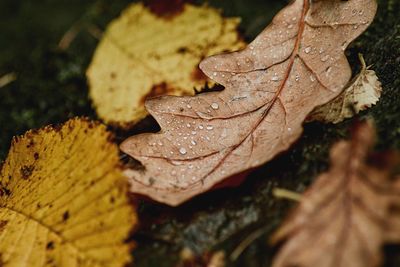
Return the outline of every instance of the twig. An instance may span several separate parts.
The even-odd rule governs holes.
[[[84,30],[85,30],[92,36],[96,39],[99,40],[101,39],[103,32],[100,28],[93,24],[89,24],[79,22],[74,23],[71,27],[62,37],[58,44],[58,48],[64,51],[68,49],[72,43],[76,38],[77,35]]]
[[[230,260],[233,262],[237,260],[238,258],[252,242],[262,236],[269,228],[265,227],[264,227],[257,230],[252,233],[241,242],[234,250],[230,255]]]
[[[100,28],[93,24],[88,24],[90,25],[87,25],[86,29],[88,33],[96,39],[99,40],[102,38],[103,32]]]
[[[16,80],[17,78],[17,76],[15,72],[12,72],[8,73],[0,77],[0,88],[4,87],[10,83]]]
[[[82,30],[83,26],[81,22],[79,21],[75,23],[64,33],[64,34],[58,44],[59,49],[63,50],[67,50],[71,44],[75,39],[79,32]]]
[[[274,188],[272,193],[274,197],[279,198],[283,198],[291,200],[298,202],[301,200],[301,194],[285,189],[279,188]]]

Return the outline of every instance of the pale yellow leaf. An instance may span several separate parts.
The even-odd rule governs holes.
[[[23,136],[14,138],[7,158],[0,172],[0,250],[1,266],[14,267],[38,267],[42,266],[81,267],[123,266],[130,261],[130,251],[132,244],[124,243],[137,220],[135,211],[128,201],[126,183],[122,177],[118,162],[118,148],[109,141],[110,135],[102,125],[82,119],[72,119],[60,127],[46,127],[37,131],[29,131]]]
[[[365,110],[376,104],[380,98],[382,89],[381,84],[375,72],[367,67],[361,53],[359,56],[362,64],[362,68],[360,72],[349,84],[338,97],[326,104],[315,109],[310,116],[309,121],[316,120],[328,123],[338,123],[357,114],[361,111]]]
[[[97,49],[87,73],[90,89],[90,95],[99,116],[106,122],[126,127],[139,121],[148,114],[143,105],[146,98],[162,94],[179,95],[194,95],[194,89],[203,87],[207,80],[198,68],[198,64],[204,57],[224,51],[232,51],[243,47],[244,43],[240,39],[236,29],[241,19],[235,18],[223,18],[218,10],[205,6],[199,7],[186,4],[182,12],[170,18],[159,17],[153,13],[141,3],[136,3],[128,7],[119,18],[113,21],[108,27]]]

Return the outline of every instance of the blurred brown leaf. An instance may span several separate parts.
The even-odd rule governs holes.
[[[340,141],[332,147],[330,156],[331,166],[330,170],[320,175],[314,183],[304,194],[300,203],[274,235],[272,239],[273,243],[280,241],[285,241],[274,261],[273,267],[340,267],[375,267],[381,264],[381,248],[384,243],[391,242],[400,242],[400,177],[394,174],[394,168],[398,167],[400,162],[398,155],[393,153],[379,154],[370,154],[370,150],[374,144],[375,132],[373,126],[369,123],[363,123],[356,127],[351,141]]]

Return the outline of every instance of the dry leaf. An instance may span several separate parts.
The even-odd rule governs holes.
[[[309,121],[316,120],[328,123],[338,123],[347,118],[350,118],[362,111],[376,104],[381,95],[382,87],[375,72],[367,67],[362,55],[360,54],[359,56],[362,66],[360,73],[353,79],[340,95],[330,102],[322,106],[315,109],[310,116]]]
[[[329,171],[319,176],[312,186],[304,194],[300,204],[292,213],[273,237],[273,242],[286,240],[274,261],[273,267],[316,267],[348,267],[377,267],[381,261],[381,247],[386,242],[400,242],[400,177],[395,178],[393,172],[394,168],[399,166],[399,158],[391,154],[370,156],[369,151],[374,143],[374,130],[372,124],[364,123],[356,127],[351,141],[341,141],[334,145],[330,155],[331,167]]]
[[[179,95],[194,95],[194,88],[204,87],[207,79],[197,67],[201,59],[212,54],[228,51],[236,50],[244,46],[238,35],[236,29],[241,19],[236,18],[223,18],[218,10],[207,6],[199,7],[187,4],[182,7],[182,12],[167,18],[157,16],[141,3],[131,4],[122,14],[121,17],[113,21],[108,27],[105,34],[96,51],[92,62],[87,72],[90,89],[90,95],[98,114],[105,122],[127,127],[132,125],[145,117],[147,113],[144,107],[144,102],[146,98],[164,94]],[[151,9],[155,12],[162,12],[156,8]]]
[[[81,119],[72,119],[61,127],[46,127],[37,131],[29,131],[23,136],[14,138],[9,154],[0,172],[0,258],[1,266],[35,267],[48,266],[86,266],[95,267],[124,266],[130,259],[131,244],[124,242],[137,221],[136,214],[129,202],[127,194],[128,187],[119,168],[118,148],[107,139],[111,136],[106,131],[104,126]]]
[[[248,47],[241,51],[207,58],[200,65],[201,69],[217,82],[225,86],[224,91],[200,94],[194,97],[182,97],[164,96],[146,101],[146,108],[155,118],[163,130],[157,134],[146,134],[134,136],[122,143],[121,149],[142,163],[146,169],[125,171],[132,185],[131,191],[149,196],[154,199],[172,205],[177,205],[194,196],[208,190],[227,177],[261,165],[289,147],[301,134],[303,121],[314,108],[329,101],[338,95],[351,76],[351,71],[344,53],[345,49],[350,42],[365,30],[372,20],[376,11],[376,0],[316,1],[309,5],[309,0],[296,0],[277,15],[272,22]]]

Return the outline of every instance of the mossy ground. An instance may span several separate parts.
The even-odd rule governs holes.
[[[21,134],[31,128],[36,128],[52,123],[59,123],[79,114],[96,118],[89,99],[85,76],[85,72],[98,41],[86,29],[102,29],[131,1],[125,0],[112,1],[98,0],[17,1],[4,0],[0,3],[1,27],[0,50],[0,76],[12,72],[17,73],[16,81],[0,89],[0,159],[5,159],[12,135]],[[228,266],[269,266],[273,250],[267,244],[268,235],[275,229],[287,212],[291,202],[274,199],[271,194],[272,187],[278,186],[301,192],[316,176],[328,166],[327,158],[329,146],[338,139],[347,138],[351,120],[337,125],[308,124],[301,139],[288,151],[263,167],[253,172],[243,185],[237,188],[225,189],[200,196],[176,209],[144,202],[140,204],[140,214],[143,218],[141,230],[134,237],[138,242],[138,248],[134,251],[136,266],[174,266],[182,248],[186,247],[199,254],[212,250],[224,249],[228,257],[243,239],[256,232],[261,233],[234,262],[228,262]],[[372,64],[384,87],[382,100],[374,107],[358,117],[374,117],[378,131],[378,149],[400,149],[400,0],[380,0],[378,14],[373,24],[363,36],[353,43],[347,54],[353,66],[358,66],[357,53],[362,52],[368,64]],[[250,40],[266,25],[277,11],[286,4],[285,0],[254,1],[236,0],[214,1],[208,3],[224,9],[225,14],[243,17],[242,30],[245,38]],[[57,45],[62,37],[74,25],[82,25],[81,30],[67,50],[60,50]],[[385,266],[400,266],[400,247],[386,247],[387,261]],[[118,132],[120,139],[127,134]]]

